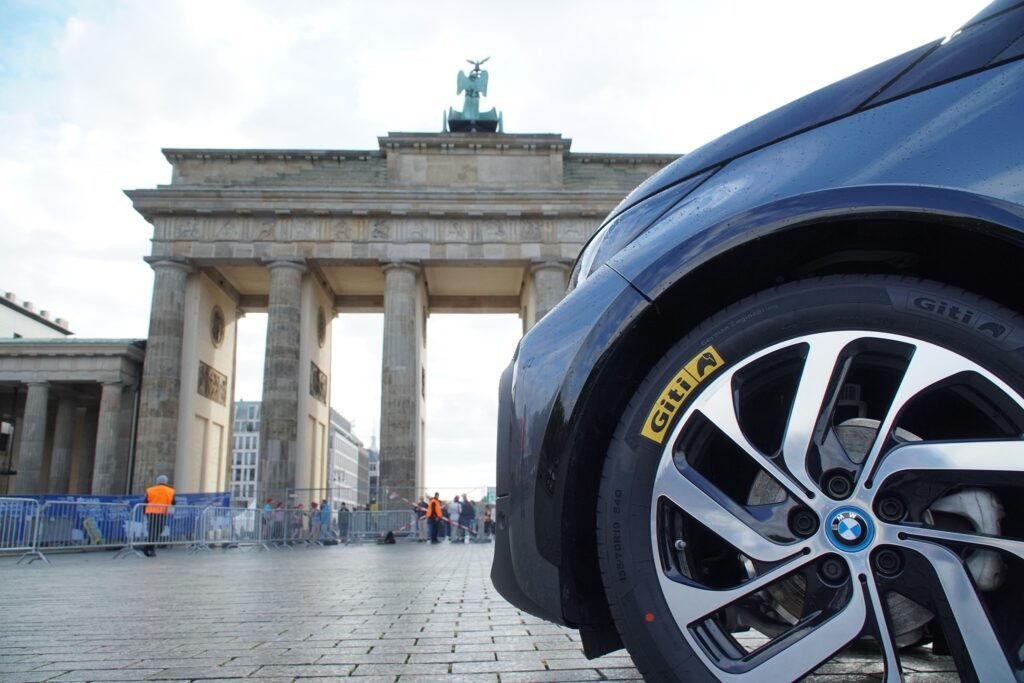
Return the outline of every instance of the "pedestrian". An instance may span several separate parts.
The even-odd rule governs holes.
[[[351,512],[344,501],[342,503],[338,511],[338,526],[339,540],[344,543],[348,543],[349,522]]]
[[[144,551],[145,556],[156,557],[156,546],[165,528],[167,519],[170,513],[170,507],[175,503],[175,490],[168,485],[168,477],[160,474],[156,479],[156,484],[146,489],[145,504],[144,512],[147,520],[148,543]]]
[[[493,525],[492,514],[490,505],[486,505],[484,510],[483,519],[485,537],[489,540],[493,534]]]
[[[321,517],[317,502],[312,502],[309,514],[310,522],[310,526],[309,533],[310,539],[315,541],[319,539],[320,535]]]
[[[462,539],[461,529],[458,525],[461,513],[461,505],[457,494],[448,506],[449,542],[458,542]]]
[[[421,495],[419,502],[415,504],[414,509],[416,516],[416,536],[419,541],[426,540],[427,536],[426,531],[426,514],[427,504]]]
[[[303,539],[305,528],[305,520],[306,516],[303,503],[299,503],[292,515],[291,527],[289,535],[290,542]]]
[[[321,516],[321,540],[325,540],[331,537],[332,516],[331,507],[327,499],[323,499],[320,510]]]
[[[476,524],[475,504],[464,495],[463,502],[461,506],[460,523],[463,527],[462,531],[466,542],[472,541],[476,534],[475,528]]]
[[[436,491],[434,495],[427,504],[427,521],[431,543],[435,544],[439,542],[439,532],[443,517],[443,512],[441,502]]]
[[[273,498],[267,498],[262,510],[262,535],[263,539],[269,538],[271,521],[273,513]]]
[[[272,538],[282,544],[285,540],[286,513],[283,501],[279,501],[276,506],[273,512]]]

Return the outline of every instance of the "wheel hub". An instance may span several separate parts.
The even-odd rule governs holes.
[[[826,524],[826,534],[830,542],[838,549],[845,552],[857,552],[869,546],[874,537],[874,525],[869,515],[856,507],[850,506],[845,506],[835,510],[828,516]]]

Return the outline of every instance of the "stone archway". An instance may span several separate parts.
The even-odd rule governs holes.
[[[268,328],[261,428],[260,489],[323,488],[326,475],[325,437],[331,372],[329,320],[342,311],[383,311],[384,321],[380,457],[382,486],[414,497],[422,493],[425,321],[430,312],[512,312],[520,315],[527,330],[564,296],[569,266],[602,219],[627,192],[676,156],[569,153],[571,141],[556,134],[454,133],[392,133],[378,139],[378,150],[163,150],[173,169],[171,185],[127,192],[137,210],[153,225],[153,252],[147,259],[155,271],[152,313],[142,388],[134,490],[144,488],[157,474],[172,472],[180,489],[204,491],[223,480],[231,437],[236,323],[246,311],[268,311]]]

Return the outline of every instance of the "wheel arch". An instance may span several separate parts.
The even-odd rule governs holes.
[[[969,290],[1019,312],[1024,312],[1017,269],[1024,260],[1024,212],[1016,205],[968,193],[922,188],[907,188],[908,203],[865,201],[865,188],[856,188],[857,201],[844,201],[844,192],[820,193],[815,202],[784,201],[740,216],[698,234],[709,245],[708,254],[696,267],[679,267],[663,280],[641,288],[654,304],[614,345],[577,405],[570,459],[566,464],[562,529],[562,557],[563,611],[571,622],[597,624],[604,621],[606,597],[601,586],[596,547],[596,504],[602,466],[617,420],[608,420],[608,414],[620,414],[645,376],[675,341],[719,310],[756,292],[793,280],[848,273],[874,273],[920,277]],[[720,235],[739,234],[743,239],[707,240],[718,230]],[[892,198],[894,187],[886,186],[878,198]],[[780,216],[780,204],[799,209]],[[616,649],[613,641],[604,650]]]

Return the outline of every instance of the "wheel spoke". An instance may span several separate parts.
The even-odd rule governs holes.
[[[740,552],[754,559],[766,562],[777,562],[800,552],[800,547],[779,544],[766,539],[687,476],[679,471],[671,461],[666,461],[660,469],[654,484],[654,495],[666,497]],[[704,483],[711,489],[710,483]]]
[[[910,471],[949,471],[1005,473],[1020,473],[1024,467],[1024,440],[1007,440],[1002,441],[954,442],[917,442],[901,445],[890,452],[878,467],[875,479],[880,485],[893,475]]]
[[[783,441],[783,451],[786,467],[795,480],[809,492],[818,488],[807,472],[807,459],[811,445],[819,429],[823,406],[831,403],[827,394],[835,373],[839,355],[850,341],[849,335],[836,333],[817,336],[809,346],[798,388],[791,409]]]
[[[906,526],[901,528],[903,534],[907,537],[941,544],[946,543],[957,543],[978,546],[993,550],[999,550],[1016,556],[1024,561],[1024,542],[1010,539],[984,535],[949,531],[925,527],[912,527]]]
[[[744,434],[737,419],[732,393],[728,382],[721,381],[703,394],[700,410],[720,431],[737,445],[764,470],[771,474],[773,478],[786,490],[789,495],[810,506],[810,498],[801,486],[794,485],[792,481],[780,467],[751,444]]]
[[[880,425],[875,441],[864,461],[859,483],[860,487],[866,488],[874,478],[872,473],[903,408],[912,398],[934,384],[963,372],[974,371],[977,366],[960,356],[939,347],[929,345],[917,347],[883,420]]]
[[[750,580],[734,588],[728,589],[713,589],[686,582],[676,581],[661,574],[660,579],[666,601],[677,622],[682,626],[687,626],[727,606],[772,584],[799,567],[790,562],[773,568]],[[808,556],[801,564],[814,560]]]
[[[870,600],[875,620],[877,639],[881,648],[885,665],[885,683],[900,683],[904,680],[901,671],[900,663],[890,627],[877,585],[873,579],[866,582],[865,588]]]
[[[929,561],[936,573],[961,637],[978,679],[982,681],[1005,681],[1016,680],[984,606],[979,599],[971,578],[958,556],[949,549],[936,545],[909,540],[903,546],[919,553]]]
[[[863,592],[858,582],[854,581],[851,599],[845,607],[831,618],[751,670],[746,675],[750,680],[767,681],[795,681],[810,673],[820,665],[841,651],[862,632],[867,614]]]

